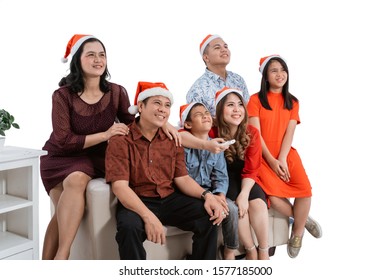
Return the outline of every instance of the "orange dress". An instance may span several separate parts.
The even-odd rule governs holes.
[[[268,100],[272,110],[267,110],[262,106],[257,93],[252,95],[247,105],[248,113],[250,117],[259,117],[260,122],[261,134],[266,145],[273,157],[277,158],[279,154],[286,129],[290,120],[296,120],[298,125],[300,123],[299,114],[299,103],[294,101],[292,110],[288,110],[283,107],[284,99],[281,93],[268,92]],[[287,198],[308,197],[312,197],[311,185],[299,155],[295,148],[291,147],[287,157],[287,163],[290,174],[290,182],[285,182],[280,179],[263,158],[259,174],[263,188],[267,195]]]

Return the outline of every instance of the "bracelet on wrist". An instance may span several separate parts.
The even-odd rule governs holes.
[[[212,193],[208,190],[205,190],[201,195],[201,199],[205,200],[205,196],[209,193]]]

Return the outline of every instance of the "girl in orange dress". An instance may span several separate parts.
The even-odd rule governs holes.
[[[249,123],[259,129],[261,135],[262,151],[262,163],[259,175],[262,183],[262,187],[269,197],[273,208],[294,220],[290,238],[287,245],[288,256],[295,258],[299,253],[305,228],[316,238],[320,238],[323,234],[319,223],[309,216],[312,195],[310,182],[297,151],[291,146],[296,125],[300,123],[298,99],[289,92],[288,68],[284,59],[278,55],[271,55],[260,60],[260,71],[262,75],[261,88],[259,92],[251,96],[247,106],[249,117]],[[294,198],[292,204],[288,198]]]

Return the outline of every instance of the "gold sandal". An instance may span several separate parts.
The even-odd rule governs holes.
[[[302,237],[304,236],[292,236],[288,241],[287,245],[287,249],[288,255],[292,258],[293,258],[297,257],[301,248],[302,244]]]

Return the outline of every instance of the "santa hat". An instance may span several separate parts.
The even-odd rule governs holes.
[[[150,97],[154,96],[158,96],[160,95],[166,97],[170,99],[171,104],[173,104],[173,97],[172,93],[168,90],[164,83],[156,82],[158,83],[144,82],[139,82],[137,88],[137,89],[134,101],[134,105],[130,106],[128,110],[130,114],[135,115],[138,113],[138,102],[140,102]]]
[[[217,105],[224,97],[230,93],[238,93],[242,98],[243,96],[243,92],[237,89],[225,87],[218,91],[216,92],[215,99],[215,106],[217,106]]]
[[[273,58],[279,58],[286,62],[284,58],[283,58],[279,55],[277,54],[273,54],[275,55],[272,55],[264,57],[261,58],[259,63],[260,67],[259,66],[259,70],[263,75],[263,71],[268,62]]]
[[[207,35],[203,40],[200,45],[200,54],[203,58],[203,54],[205,49],[209,43],[213,40],[217,38],[221,38],[222,39],[219,35],[213,35],[209,34],[211,35]]]
[[[199,104],[204,106],[205,107],[206,107],[203,103],[199,102],[194,102],[180,106],[180,120],[179,125],[180,127],[184,127],[184,124],[188,116],[188,115],[193,107],[195,105]]]
[[[82,44],[88,39],[92,38],[96,38],[95,37],[91,35],[75,34],[69,41],[67,45],[64,57],[60,58],[63,63],[66,63],[68,60],[67,56],[71,55],[73,56],[77,51]]]

